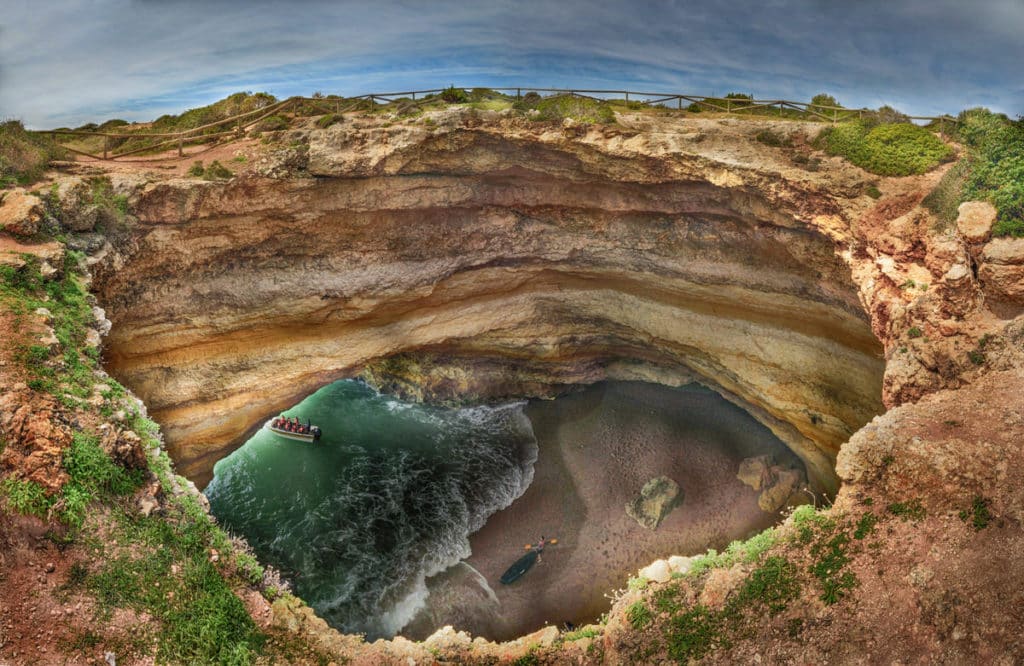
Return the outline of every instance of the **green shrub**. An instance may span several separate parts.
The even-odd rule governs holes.
[[[923,336],[923,332],[920,328],[915,326],[908,329],[907,334],[909,338],[919,338]]]
[[[882,193],[877,186],[871,185],[866,188],[865,193],[870,197],[874,199],[879,199],[882,195]]]
[[[822,114],[829,114],[836,109],[822,107],[842,107],[832,95],[821,93],[812,97],[809,109]]]
[[[861,516],[861,517],[858,521],[854,534],[854,538],[861,541],[873,532],[875,524],[877,523],[878,519],[876,515],[869,511]]]
[[[910,122],[909,116],[888,105],[884,105],[874,112],[872,112],[872,119],[876,122],[885,124],[906,123]]]
[[[970,510],[964,510],[960,511],[959,516],[965,522],[969,521],[972,527],[976,532],[986,528],[989,524],[991,520],[991,514],[988,507],[990,503],[986,498],[977,495],[974,496]]]
[[[569,642],[580,640],[586,638],[594,638],[600,635],[600,631],[598,627],[592,625],[588,625],[579,629],[565,633],[562,637],[562,641]]]
[[[92,203],[102,208],[119,221],[123,221],[128,211],[128,201],[126,195],[119,195],[115,194],[110,179],[105,177],[98,177],[90,180],[91,196]]]
[[[650,610],[643,601],[636,601],[626,611],[627,619],[634,630],[641,630],[651,624],[653,618]]]
[[[792,142],[789,137],[768,129],[764,129],[755,134],[755,139],[759,142],[766,145],[776,147],[782,147],[791,146]]]
[[[233,173],[218,161],[214,160],[205,168],[204,178],[208,180],[223,179],[227,179],[233,177]]]
[[[544,98],[537,104],[536,108],[539,112],[538,119],[552,121],[559,121],[569,118],[582,123],[594,123],[611,124],[615,122],[614,112],[606,102],[590,98],[571,95],[557,95]]]
[[[163,115],[152,124],[152,131],[167,133],[181,131],[196,128],[244,113],[255,111],[270,106],[278,101],[274,96],[264,92],[253,93],[249,92],[238,92],[209,105],[188,110],[179,115]],[[211,133],[221,131],[223,127],[210,129]]]
[[[749,574],[740,586],[737,592],[729,597],[724,607],[717,612],[699,604],[680,613],[675,601],[669,599],[670,594],[662,594],[656,600],[659,612],[671,613],[666,638],[669,656],[678,663],[687,663],[691,660],[700,658],[716,647],[729,644],[731,635],[741,632],[747,617],[764,611],[773,616],[785,610],[789,603],[799,596],[800,590],[796,567],[782,556],[771,556]]]
[[[887,507],[888,512],[904,520],[908,520],[916,522],[922,520],[926,515],[926,510],[922,505],[919,499],[914,499],[907,502],[902,502],[890,503]]]
[[[951,166],[933,190],[922,200],[922,204],[936,216],[938,220],[937,228],[941,230],[948,229],[955,223],[958,216],[958,209],[964,198],[964,189],[970,173],[970,160],[963,159]]]
[[[253,130],[260,132],[268,132],[288,129],[289,125],[289,121],[285,118],[279,115],[272,115],[255,123]]]
[[[744,541],[734,541],[729,544],[723,553],[719,553],[712,548],[705,554],[695,558],[691,564],[688,575],[697,576],[711,569],[729,567],[738,562],[751,563],[755,562],[770,548],[778,541],[778,531],[774,528],[769,528]]]
[[[753,571],[744,582],[733,602],[736,606],[743,606],[754,603],[764,604],[768,609],[770,614],[774,615],[784,610],[790,600],[794,599],[799,595],[800,586],[797,580],[797,571],[795,566],[782,556],[772,556],[765,559],[762,565]]]
[[[845,532],[840,531],[829,536],[824,536],[811,547],[811,554],[814,559],[809,571],[821,581],[823,591],[820,597],[823,602],[828,605],[836,603],[857,585],[857,579],[852,572],[845,570],[846,566],[851,560],[846,551],[846,547],[850,540]]]
[[[66,151],[47,136],[26,131],[21,122],[16,120],[8,120],[0,123],[0,187],[12,185],[28,185],[40,179],[51,161],[65,158]]]
[[[443,91],[438,95],[444,102],[451,103],[466,103],[471,99],[464,89],[453,87],[455,86],[451,86]]]
[[[828,153],[843,156],[854,164],[872,173],[888,176],[902,176],[925,173],[953,155],[952,150],[927,129],[908,123],[882,124],[873,126],[869,121],[856,121],[827,128],[821,132],[817,141]]]
[[[193,177],[202,177],[205,172],[205,168],[202,160],[196,160],[187,171],[187,175]]]
[[[52,499],[47,496],[43,487],[32,481],[15,479],[8,476],[0,485],[0,495],[10,509],[20,514],[31,515],[44,518],[53,503]]]
[[[971,109],[960,114],[956,135],[970,148],[970,173],[963,188],[962,199],[967,200],[981,199],[990,201],[998,210],[999,216],[993,228],[993,236],[1024,237],[1024,121],[1011,122],[1004,115],[992,113],[986,109]]]
[[[76,432],[73,436],[71,447],[64,453],[63,465],[69,476],[69,480],[62,490],[62,509],[59,518],[66,524],[76,529],[82,527],[88,505],[97,499],[128,494],[134,491],[142,482],[142,471],[127,471],[113,462],[100,446],[98,438],[82,432]]]
[[[316,122],[317,127],[324,129],[341,122],[345,119],[342,114],[337,114],[331,113],[320,117]]]

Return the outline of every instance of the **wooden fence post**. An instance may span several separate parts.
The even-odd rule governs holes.
[[[517,93],[516,95],[517,101],[521,99],[521,89],[519,88],[517,88]]]
[[[103,158],[105,161],[108,157],[108,150],[110,142],[110,141],[109,137],[104,137],[104,143]]]
[[[183,138],[179,137],[178,146],[178,155],[179,157],[183,157]]]

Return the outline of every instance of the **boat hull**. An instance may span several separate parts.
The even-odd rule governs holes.
[[[538,550],[531,550],[514,563],[500,578],[500,582],[507,585],[516,581],[524,575],[528,570],[534,566],[539,556]]]
[[[313,443],[317,441],[319,437],[319,433],[300,433],[292,432],[268,426],[267,429],[277,435],[287,439],[309,443]]]

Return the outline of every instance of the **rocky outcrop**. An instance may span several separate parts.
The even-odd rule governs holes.
[[[773,513],[789,505],[794,506],[810,502],[814,495],[801,492],[804,479],[800,470],[784,467],[777,464],[771,455],[763,455],[742,460],[736,477],[743,483],[760,492],[758,500],[759,507],[765,512]]]
[[[19,236],[33,236],[38,232],[45,213],[41,200],[37,197],[18,188],[7,192],[0,192],[0,230]]]
[[[999,305],[1003,305],[1008,311],[1006,315],[1010,316],[1020,313],[1024,307],[1024,238],[1000,238],[989,241],[981,251],[978,274],[987,294]]]
[[[992,227],[997,218],[997,211],[991,203],[985,202],[965,202],[959,206],[956,224],[959,233],[969,244],[983,243],[990,239]]]
[[[639,495],[625,506],[626,513],[643,527],[651,530],[655,530],[668,513],[682,501],[681,491],[677,483],[668,477],[662,476],[649,480],[642,488]]]
[[[696,379],[746,408],[800,454],[817,489],[835,491],[833,462],[840,443],[882,408],[882,352],[861,302],[876,271],[845,252],[859,244],[849,222],[872,200],[856,195],[865,179],[858,170],[837,168],[822,177],[789,165],[779,152],[751,141],[746,129],[719,122],[636,117],[633,128],[573,128],[574,132],[500,118],[467,129],[455,114],[432,126],[365,119],[308,134],[311,178],[242,177],[225,184],[171,179],[138,186],[130,198],[139,222],[97,268],[97,292],[114,326],[106,353],[109,369],[144,399],[163,428],[180,470],[203,483],[215,462],[269,416],[328,381],[364,372],[430,399],[553,395],[567,386],[607,379],[645,379],[676,385]]]

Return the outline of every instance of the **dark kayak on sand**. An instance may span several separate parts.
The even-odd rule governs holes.
[[[516,581],[526,573],[536,562],[539,556],[539,550],[531,550],[518,560],[501,576],[500,581],[503,584],[509,584]]]

